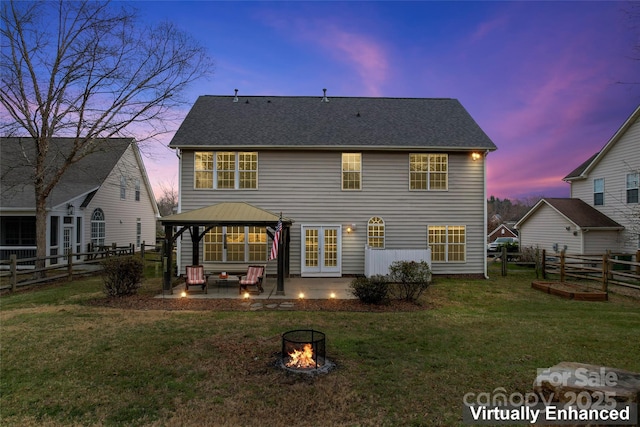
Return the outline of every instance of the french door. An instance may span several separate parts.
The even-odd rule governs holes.
[[[301,228],[301,275],[304,277],[341,277],[341,239],[342,231],[340,225],[302,225]]]

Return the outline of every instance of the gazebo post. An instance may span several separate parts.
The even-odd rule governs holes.
[[[192,265],[200,265],[199,246],[200,239],[199,232],[199,226],[193,226],[191,231],[192,247]]]
[[[280,243],[278,247],[277,262],[277,282],[276,295],[285,295],[284,288],[284,281],[285,259],[285,251],[287,244],[286,244],[289,227],[285,227],[283,226],[281,231],[282,235],[280,239]]]
[[[173,249],[173,226],[169,225],[165,225],[165,237],[163,247],[163,289],[163,294],[171,294],[172,292],[171,286],[172,272],[172,267],[173,261],[172,257]]]

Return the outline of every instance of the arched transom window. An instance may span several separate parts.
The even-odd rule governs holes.
[[[105,241],[105,216],[103,211],[99,207],[93,211],[91,218],[91,243],[95,246],[103,246]]]
[[[372,218],[368,221],[367,236],[367,243],[369,247],[376,248],[385,248],[385,224],[383,219],[377,216]]]

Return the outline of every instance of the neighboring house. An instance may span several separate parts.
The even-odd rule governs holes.
[[[361,275],[364,271],[365,246],[381,249],[432,249],[432,270],[437,274],[485,275],[486,260],[485,237],[486,222],[485,155],[497,148],[456,99],[377,98],[344,97],[320,97],[250,96],[200,96],[170,143],[180,158],[180,189],[179,212],[186,212],[225,202],[244,202],[291,219],[289,273],[306,277],[321,276]],[[211,271],[232,271],[250,263],[267,263],[270,242],[265,228],[242,226],[215,226],[207,232],[198,249],[203,265]],[[192,262],[192,242],[183,236],[178,258],[180,270]],[[275,262],[269,262],[267,268],[274,272]]]
[[[566,249],[569,253],[600,254],[608,250],[617,253],[631,253],[640,249],[640,206],[639,202],[640,152],[640,107],[638,107],[601,150],[564,178],[571,186],[571,199],[543,199],[530,210],[516,225],[519,230],[521,247],[536,247],[549,250],[559,250]]]
[[[490,243],[494,241],[500,237],[509,237],[518,238],[518,232],[509,225],[503,223],[498,226],[488,235],[487,242]]]
[[[103,142],[100,149],[69,167],[47,200],[47,255],[61,255],[70,250],[76,253],[85,252],[90,244],[97,246],[116,244],[122,246],[133,244],[139,247],[142,242],[155,243],[156,225],[158,210],[137,145],[131,138],[113,138]],[[36,252],[35,209],[35,192],[30,164],[33,160],[33,144],[28,138],[0,138],[1,157],[0,166],[2,184],[0,194],[0,254],[2,259],[8,259],[11,253],[16,253],[19,258],[34,257]],[[57,162],[52,156],[69,151],[71,138],[54,138],[49,153],[51,165]],[[61,258],[50,260],[50,263],[64,262]]]

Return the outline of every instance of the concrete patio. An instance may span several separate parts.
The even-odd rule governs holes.
[[[285,278],[284,285],[285,295],[276,295],[276,278],[268,278],[263,285],[264,292],[259,294],[255,292],[250,293],[249,298],[255,300],[285,300],[298,299],[302,293],[304,299],[354,299],[355,297],[350,290],[349,285],[353,278],[346,277],[328,278],[296,278]],[[209,277],[208,284],[208,291],[205,295],[199,286],[191,287],[185,298],[234,299],[244,299],[245,297],[239,293],[238,281],[218,283],[215,277]],[[159,295],[155,298],[182,298],[182,293],[184,289],[184,281],[173,288],[171,295]],[[249,289],[254,291],[255,287]]]

